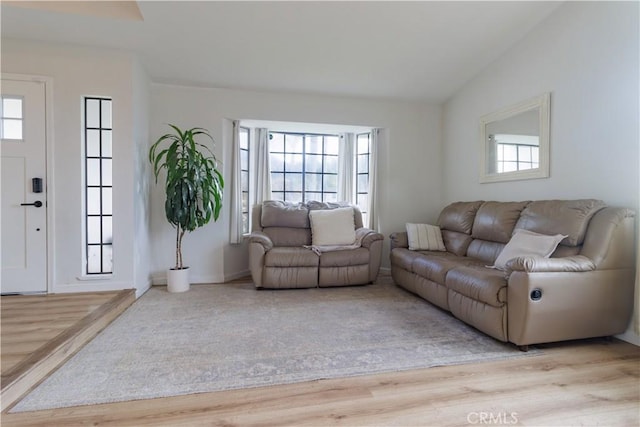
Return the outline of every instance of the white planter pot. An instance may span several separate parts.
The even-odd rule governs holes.
[[[171,269],[167,271],[167,288],[168,292],[175,293],[184,292],[190,290],[189,275],[189,267],[179,270]]]

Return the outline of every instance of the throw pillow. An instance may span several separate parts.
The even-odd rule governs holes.
[[[446,248],[444,244],[440,227],[435,225],[407,223],[406,228],[410,250],[421,250],[442,251],[446,251]]]
[[[356,239],[354,217],[354,212],[352,207],[345,207],[343,208],[321,210],[311,210],[309,213],[312,235],[312,244],[317,246],[336,245],[350,245],[354,243]]]
[[[553,253],[560,242],[568,236],[559,234],[553,235],[546,235],[537,233],[522,229],[517,229],[515,233],[500,253],[492,267],[505,271],[506,263],[511,259],[519,257],[529,257],[548,258]]]

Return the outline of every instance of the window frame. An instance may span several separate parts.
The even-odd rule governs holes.
[[[83,189],[84,193],[84,253],[85,257],[83,271],[84,275],[91,277],[113,275],[113,160],[113,101],[111,97],[93,96],[83,96],[83,133],[84,151],[83,155],[84,165]],[[98,126],[89,126],[89,120],[88,103],[98,101]],[[99,204],[98,213],[90,212],[90,189],[97,189],[99,194]],[[90,240],[90,220],[97,217],[99,225],[99,238],[97,243]],[[90,269],[91,248],[98,247],[100,268],[97,272]],[[89,131],[97,131],[98,139],[98,155],[90,154],[94,151],[89,146],[90,142]],[[90,161],[96,161],[99,166],[98,174],[98,185],[90,181],[91,166]],[[109,156],[103,155],[105,131],[109,133],[111,138],[111,152]],[[103,104],[108,104],[111,123],[109,127],[103,126]],[[112,240],[108,243],[105,238],[105,219],[110,219]],[[111,164],[111,184],[107,185],[104,181],[107,161]],[[106,246],[110,248],[111,259],[110,268],[105,268],[105,252]],[[108,205],[112,206],[109,214],[105,208],[108,204],[106,199],[108,192],[104,190],[111,190]]]

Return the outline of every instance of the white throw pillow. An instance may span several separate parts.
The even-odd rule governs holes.
[[[407,223],[406,228],[410,250],[421,250],[442,251],[446,251],[442,236],[441,229],[437,226],[426,224],[421,224]]]
[[[312,235],[312,244],[317,246],[336,245],[350,245],[354,243],[356,239],[355,228],[354,211],[352,207],[345,207],[343,208],[321,210],[311,210],[309,213]]]
[[[502,270],[505,270],[507,262],[513,258],[522,257],[530,257],[547,258],[553,253],[560,242],[568,236],[559,234],[555,235],[546,235],[537,233],[522,229],[518,229],[507,244],[500,253],[492,267]]]

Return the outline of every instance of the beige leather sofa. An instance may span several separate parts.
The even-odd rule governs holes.
[[[351,206],[354,211],[354,227],[359,247],[346,250],[334,250],[326,252],[315,251],[308,247],[312,245],[312,236],[309,218],[309,211],[317,209],[332,209],[345,206],[340,204],[313,202],[292,204],[280,201],[267,201],[262,204],[254,206],[252,213],[252,232],[249,238],[249,253],[250,269],[253,281],[257,288],[309,288],[368,284],[376,279],[380,268],[382,249],[383,235],[363,227],[361,211],[355,206]]]
[[[634,213],[628,209],[609,207],[599,200],[544,200],[528,202],[457,202],[444,208],[437,221],[442,231],[446,252],[408,250],[407,233],[394,233],[391,237],[391,273],[396,284],[451,312],[454,316],[497,339],[514,343],[524,350],[530,344],[613,335],[624,332],[632,315],[634,296]],[[543,234],[567,234],[550,258],[514,258],[507,262],[505,271],[490,268],[516,229],[524,229]]]

